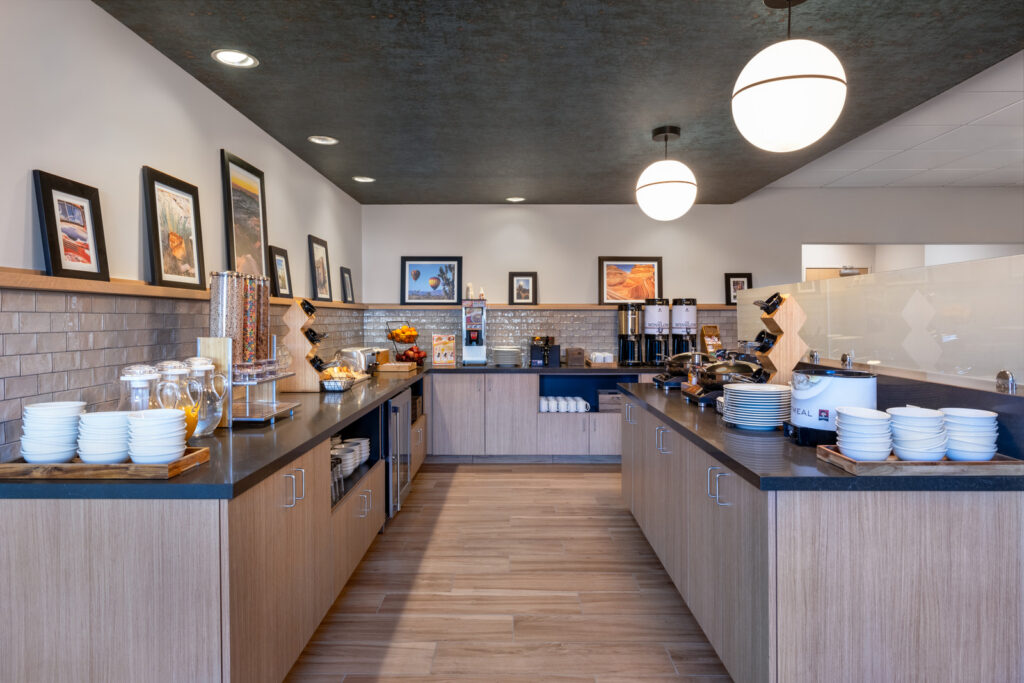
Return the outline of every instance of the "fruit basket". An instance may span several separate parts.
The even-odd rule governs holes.
[[[387,339],[393,342],[395,350],[394,360],[400,362],[415,362],[422,366],[427,354],[419,348],[416,344],[419,335],[418,330],[407,321],[386,321]],[[404,345],[404,349],[399,347]]]

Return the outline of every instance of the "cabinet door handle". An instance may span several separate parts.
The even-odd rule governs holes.
[[[362,493],[361,492],[360,497],[363,501],[363,505],[361,513],[357,516],[360,518],[364,518],[368,516],[367,498],[366,494]]]
[[[711,494],[711,474],[712,470],[717,470],[721,468],[717,466],[712,466],[707,468],[707,496],[713,500],[717,500],[717,490],[715,494]],[[716,479],[716,490],[717,488],[717,477]]]
[[[283,507],[288,508],[294,508],[297,502],[296,493],[296,479],[294,473],[289,473],[282,475],[285,477],[291,479],[291,503],[283,506]]]
[[[365,490],[368,495],[367,510],[368,515],[373,506],[372,489]]]
[[[306,495],[305,480],[305,472],[304,468],[294,468],[294,471],[300,472],[302,473],[301,484],[301,495],[297,496],[295,500],[304,500]]]
[[[632,417],[632,404],[627,402],[626,407],[626,422],[629,424],[634,424]]]
[[[722,502],[720,498],[720,487],[719,478],[724,477],[730,476],[730,473],[726,472],[720,472],[715,474],[715,501],[717,505],[722,506],[730,506],[733,504],[729,502]]]

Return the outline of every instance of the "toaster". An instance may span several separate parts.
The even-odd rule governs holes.
[[[375,367],[377,362],[375,349],[367,347],[347,347],[340,350],[340,358],[345,361],[355,370],[366,373],[372,372]]]

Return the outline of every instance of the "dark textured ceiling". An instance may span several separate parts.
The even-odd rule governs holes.
[[[846,107],[838,123],[824,139],[802,151],[777,156],[746,143],[732,123],[729,95],[739,71],[757,51],[785,37],[786,12],[767,9],[760,0],[499,0],[367,1],[335,2],[307,0],[95,0],[98,4],[362,203],[492,203],[517,194],[534,203],[631,203],[639,171],[663,153],[650,139],[650,129],[661,124],[681,124],[682,138],[670,146],[671,155],[690,165],[699,180],[699,203],[731,203],[1020,50],[1024,44],[1024,3],[1014,0],[965,3],[946,0],[811,0],[793,9],[793,36],[824,42],[841,59],[850,82]],[[258,68],[239,71],[213,62],[209,52],[222,46],[246,50],[262,60]],[[305,141],[310,133],[339,137],[336,147],[319,147]],[[376,184],[355,184],[352,175],[374,176]]]

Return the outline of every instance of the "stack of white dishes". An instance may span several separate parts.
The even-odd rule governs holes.
[[[80,415],[84,410],[85,402],[51,402],[32,404],[24,407],[22,421],[21,455],[28,463],[62,463],[71,461],[75,456]]]
[[[494,364],[500,366],[520,366],[522,359],[522,352],[518,346],[494,346],[492,355]]]
[[[368,461],[370,453],[369,443],[370,443],[369,439],[364,437],[345,439],[341,444],[344,447],[358,448],[360,454],[359,465],[363,464]]]
[[[357,446],[336,446],[331,449],[331,456],[341,460],[342,477],[348,477],[356,470],[360,463],[361,455],[361,449]]]
[[[886,412],[891,416],[891,429],[893,441],[893,451],[899,459],[910,461],[937,461],[942,459],[946,453],[947,441],[943,421],[943,414],[939,411],[911,406],[889,408]]]
[[[952,460],[967,461],[990,461],[996,453],[996,441],[998,436],[997,413],[989,411],[963,408],[941,408],[945,430],[948,438],[946,455]]]
[[[81,416],[78,435],[78,456],[83,462],[97,464],[111,464],[125,462],[128,458],[128,445],[129,433],[128,412],[106,412],[86,413]]]
[[[163,464],[172,462],[183,456],[186,449],[186,424],[184,411],[179,409],[154,409],[132,412],[128,416],[128,453],[133,463],[144,464]]]
[[[842,454],[854,460],[873,461],[881,461],[887,459],[892,450],[892,441],[890,427],[891,418],[888,413],[862,407],[836,407],[837,444]]]
[[[740,383],[733,383],[724,385],[724,420],[742,429],[768,431],[778,428],[790,416],[791,390],[787,385]]]

